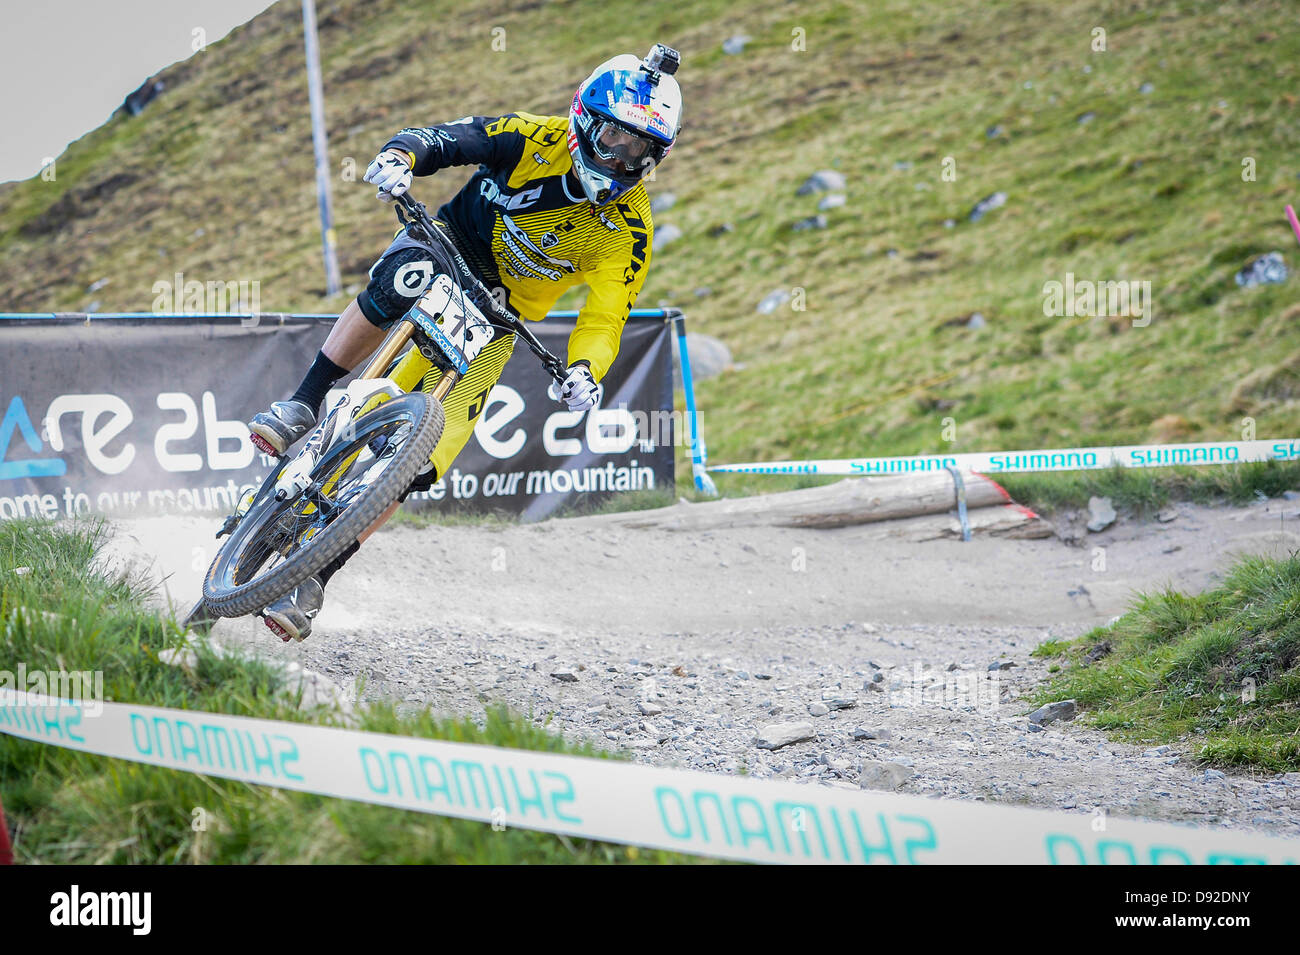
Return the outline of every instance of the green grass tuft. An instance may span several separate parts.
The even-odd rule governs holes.
[[[1300,554],[1280,560],[1252,556],[1239,561],[1220,585],[1194,597],[1171,591],[1141,596],[1130,610],[1110,627],[1099,628],[1064,646],[1052,646],[1051,655],[1067,658],[1061,673],[1036,695],[1040,702],[1073,697],[1097,725],[1133,742],[1187,744],[1198,757],[1210,763],[1245,766],[1272,771],[1300,770],[1300,573]],[[1103,638],[1113,645],[1110,653],[1091,663],[1083,655]]]
[[[1030,655],[1036,657],[1050,657],[1059,656],[1066,652],[1071,642],[1057,639],[1049,639],[1040,644],[1032,650]]]

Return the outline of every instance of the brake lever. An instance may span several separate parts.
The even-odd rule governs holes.
[[[415,229],[424,240],[430,242],[434,241],[434,237],[431,231],[432,225],[422,204],[409,197],[409,193],[398,197],[394,208],[398,218],[404,229]],[[410,214],[409,220],[406,213]]]

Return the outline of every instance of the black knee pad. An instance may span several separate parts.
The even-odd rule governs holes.
[[[371,267],[369,283],[357,298],[360,308],[371,323],[385,330],[409,310],[428,287],[437,271],[428,251],[417,248],[403,248],[383,256]]]

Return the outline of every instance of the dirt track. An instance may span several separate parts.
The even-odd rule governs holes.
[[[254,618],[220,623],[214,634],[327,674],[347,689],[364,676],[367,694],[426,704],[449,714],[477,713],[497,701],[544,719],[568,736],[635,751],[638,760],[725,772],[746,771],[853,788],[881,778],[888,761],[910,774],[899,791],[1300,833],[1300,779],[1207,774],[1175,749],[1151,755],[1072,722],[1030,732],[1021,695],[1047,675],[1029,651],[1047,637],[1073,637],[1121,612],[1135,589],[1203,589],[1237,552],[1283,553],[1300,547],[1300,513],[1291,502],[1270,501],[1239,509],[1184,506],[1170,523],[1121,522],[1070,547],[1060,539],[911,542],[887,536],[881,525],[822,530],[737,527],[696,534],[619,526],[608,519],[576,519],[506,527],[393,528],[377,535],[332,583],[313,636],[302,645],[284,646]],[[122,524],[124,551],[152,558],[176,604],[189,607],[210,554],[214,521],[161,517]],[[768,752],[753,743],[763,725],[790,721],[810,722],[817,738]],[[809,711],[825,697],[854,698],[852,705],[815,717]],[[1098,548],[1104,548],[1104,569],[1093,570]],[[989,672],[996,661],[1015,665]]]

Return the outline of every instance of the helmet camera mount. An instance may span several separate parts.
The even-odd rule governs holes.
[[[680,54],[677,50],[657,42],[643,60],[641,69],[648,74],[648,81],[653,85],[657,86],[662,75],[674,76],[680,64]]]

